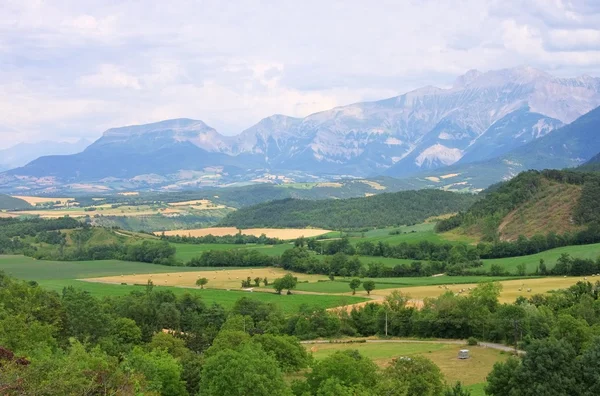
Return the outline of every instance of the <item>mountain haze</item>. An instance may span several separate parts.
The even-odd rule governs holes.
[[[83,151],[75,155],[42,157],[22,167],[0,175],[0,181],[11,186],[25,185],[32,186],[42,179],[50,185],[76,183],[119,182],[142,188],[160,188],[177,189],[208,185],[220,185],[243,182],[324,180],[343,177],[364,177],[383,174],[394,177],[404,177],[449,166],[485,161],[511,152],[544,137],[554,136],[553,131],[600,105],[600,79],[587,76],[575,78],[557,78],[539,70],[527,67],[484,72],[473,70],[458,78],[451,88],[425,87],[393,98],[338,107],[301,118],[276,115],[264,119],[236,136],[224,136],[200,120],[178,119],[149,124],[110,129],[99,139]],[[561,167],[564,161],[554,162],[550,155],[547,167]],[[567,163],[576,165],[590,158],[581,156]]]

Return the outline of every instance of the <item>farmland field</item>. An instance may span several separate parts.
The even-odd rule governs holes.
[[[277,304],[286,313],[296,312],[301,305],[317,306],[323,308],[332,308],[337,306],[369,301],[363,297],[356,297],[333,295],[315,295],[293,294],[289,296],[272,293],[251,293],[240,290],[239,280],[222,280],[221,285],[226,288],[230,285],[233,290],[219,289],[209,289],[201,290],[197,288],[169,286],[160,285],[160,279],[180,279],[178,275],[186,276],[194,282],[200,276],[209,277],[214,268],[182,267],[172,267],[153,264],[112,260],[71,262],[59,261],[44,261],[22,256],[12,256],[0,255],[0,270],[20,279],[37,281],[41,286],[59,292],[65,287],[71,286],[88,291],[96,296],[116,296],[129,294],[130,292],[144,290],[139,286],[135,286],[130,281],[128,285],[120,285],[129,276],[134,277],[144,284],[150,279],[162,290],[169,290],[181,295],[186,292],[197,293],[208,303],[216,302],[230,308],[240,297],[247,297]],[[225,278],[227,270],[238,275],[234,277],[256,274],[263,270],[254,268],[250,269],[229,268],[220,275]],[[78,279],[113,276],[118,284],[89,282]],[[132,274],[144,274],[136,276]]]
[[[302,229],[286,228],[282,229],[266,228],[255,228],[242,230],[240,231],[245,235],[253,235],[258,237],[263,234],[271,238],[277,238],[286,240],[299,238],[300,237],[312,237],[322,235],[330,232],[329,230],[317,229]],[[178,230],[164,231],[165,235],[174,235],[200,237],[210,235],[216,236],[235,235],[241,230],[233,227],[213,227],[211,228],[207,228],[184,230]]]
[[[32,258],[23,256],[14,256],[0,255],[0,270],[4,271],[9,275],[22,279],[29,280],[62,279],[75,279],[91,277],[111,276],[123,274],[144,273],[155,273],[174,272],[174,267],[165,266],[153,264],[112,260],[86,261],[58,261],[36,260]],[[178,271],[198,271],[198,268],[176,267]]]
[[[217,303],[227,308],[231,308],[239,298],[245,297],[258,300],[267,303],[274,303],[285,313],[291,314],[297,312],[302,305],[327,309],[339,306],[363,302],[368,300],[360,297],[343,296],[315,295],[294,294],[290,295],[281,294],[256,292],[252,293],[239,290],[206,289],[204,290],[178,287],[158,286],[158,290],[168,290],[177,295],[188,293],[200,295],[204,302],[208,304]],[[134,291],[144,291],[143,286],[109,284],[88,282],[69,279],[57,279],[53,280],[45,280],[38,282],[42,287],[60,292],[66,287],[70,286],[87,291],[93,295],[100,297],[121,296],[129,294]]]
[[[85,281],[95,282],[119,284],[123,282],[130,284],[144,284],[150,279],[157,285],[162,285],[186,287],[195,287],[195,281],[200,277],[206,277],[209,281],[206,287],[212,289],[239,289],[241,285],[241,281],[249,277],[253,280],[258,276],[261,280],[265,278],[272,281],[277,278],[282,277],[288,272],[284,270],[276,268],[257,268],[253,267],[236,269],[223,268],[217,268],[203,269],[199,272],[194,271],[178,272],[179,267],[175,267],[170,273],[138,274],[129,274],[107,277],[86,278]],[[314,275],[294,273],[300,282],[304,281],[315,282],[328,278],[323,275]]]
[[[287,249],[292,247],[288,244],[269,245],[247,244],[246,245],[240,244],[197,244],[173,243],[172,244],[176,249],[176,259],[186,262],[193,258],[201,255],[204,251],[213,250],[249,249],[257,250],[260,252],[270,256],[275,256],[280,255]]]
[[[499,300],[502,303],[513,303],[517,297],[521,296],[526,297],[536,294],[543,294],[552,290],[565,289],[584,279],[581,277],[568,277],[566,278],[551,277],[547,278],[528,278],[500,281],[503,287]],[[477,287],[477,283],[457,284],[453,284],[447,283],[447,289],[440,285],[406,287],[395,289],[387,289],[375,290],[371,292],[371,296],[383,298],[395,290],[399,290],[406,294],[413,299],[420,299],[437,297],[448,291],[457,293],[462,289],[467,293],[469,288]],[[365,291],[357,292],[357,295],[366,295]],[[588,280],[594,282],[596,278],[591,276]],[[487,280],[492,280],[495,278],[487,278]]]
[[[439,367],[448,383],[453,385],[457,380],[468,386],[485,383],[486,377],[496,362],[506,360],[509,355],[500,351],[479,346],[469,346],[470,358],[463,360],[457,358],[459,350],[466,346],[453,343],[418,341],[410,341],[406,343],[398,342],[383,342],[343,344],[306,344],[306,348],[313,351],[313,356],[317,361],[324,358],[339,350],[358,350],[362,355],[371,359],[381,367],[387,366],[393,358],[405,356],[421,355],[430,359]],[[472,395],[484,395],[480,393],[472,393]],[[483,385],[473,387],[482,389]]]
[[[517,266],[522,263],[526,264],[528,273],[533,273],[537,268],[540,259],[544,259],[548,269],[553,268],[556,261],[564,252],[575,258],[590,259],[596,259],[600,257],[600,243],[596,244],[570,246],[557,248],[531,255],[507,258],[495,259],[489,259],[483,260],[484,265],[483,268],[489,270],[493,264],[498,264],[508,271],[515,271]]]

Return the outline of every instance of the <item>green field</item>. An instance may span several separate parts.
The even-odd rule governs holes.
[[[12,276],[20,279],[37,281],[41,286],[60,292],[64,287],[71,286],[86,290],[97,296],[114,296],[125,295],[135,290],[144,290],[139,286],[96,283],[81,281],[76,279],[107,276],[117,276],[123,274],[160,273],[211,270],[216,268],[188,267],[172,267],[153,264],[112,260],[71,262],[36,260],[28,257],[0,255],[0,270]],[[160,289],[168,289],[177,294],[188,292],[200,294],[207,303],[216,302],[227,307],[232,306],[240,297],[247,297],[266,302],[274,302],[284,311],[289,313],[296,312],[301,305],[306,305],[327,308],[368,301],[361,297],[294,294],[290,296],[271,293],[232,291],[213,289],[200,290],[180,287],[170,287],[160,286]]]
[[[157,273],[189,271],[200,271],[204,269],[196,267],[173,267],[147,263],[112,260],[86,261],[58,261],[36,260],[32,258],[23,256],[16,256],[0,255],[0,270],[4,271],[9,275],[22,279],[31,280],[66,279],[76,279],[93,277],[112,276],[123,274],[148,273]]]
[[[440,368],[448,384],[453,385],[456,381],[460,381],[472,391],[472,396],[484,395],[483,388],[485,384],[486,377],[496,362],[505,360],[508,355],[502,352],[492,349],[476,346],[469,346],[470,358],[465,360],[459,360],[457,356],[459,350],[465,348],[465,345],[446,342],[409,340],[405,342],[377,342],[342,344],[335,343],[331,344],[306,344],[307,349],[312,350],[313,358],[320,360],[339,350],[358,350],[362,355],[371,359],[381,367],[387,366],[391,359],[404,356],[421,355],[430,359]]]
[[[176,243],[171,243],[176,249],[176,258],[181,261],[186,262],[193,258],[201,255],[204,251],[215,250],[247,249],[253,249],[270,256],[274,256],[281,255],[286,250],[292,247],[290,244],[268,245],[248,244],[244,245],[232,244],[198,244]]]
[[[476,276],[441,276],[437,277],[414,277],[392,278],[365,278],[360,280],[363,281],[367,279],[375,281],[376,286],[375,290],[411,287],[462,284],[467,284],[491,281],[502,281],[506,280],[519,279],[518,277],[498,277]],[[296,289],[302,291],[324,293],[346,293],[351,292],[349,285],[350,278],[343,279],[338,277],[338,280],[306,283],[298,283]],[[364,291],[362,284],[356,291]]]
[[[519,264],[523,263],[526,264],[528,273],[533,273],[537,268],[540,259],[544,259],[547,268],[550,269],[555,265],[556,261],[563,253],[567,253],[573,257],[585,259],[596,259],[600,257],[600,243],[598,244],[582,245],[562,247],[550,250],[533,255],[507,258],[482,260],[484,264],[483,268],[489,270],[493,264],[501,265],[506,271],[514,272]]]
[[[294,294],[290,295],[259,292],[253,293],[235,290],[206,289],[202,290],[179,287],[157,286],[161,290],[169,290],[178,295],[189,293],[197,294],[208,304],[217,303],[227,308],[232,307],[236,301],[243,297],[247,297],[268,303],[274,303],[286,313],[295,313],[303,305],[322,308],[332,308],[337,306],[358,303],[369,300],[361,297]],[[71,286],[88,291],[92,294],[101,297],[126,295],[134,291],[144,291],[144,286],[106,284],[81,281],[70,279],[39,280],[40,286],[59,292],[65,287]]]

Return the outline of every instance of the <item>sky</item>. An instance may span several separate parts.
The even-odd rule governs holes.
[[[369,2],[356,0],[204,1],[200,0],[0,0],[0,149],[22,141],[96,139],[107,128],[183,117],[200,119],[224,134],[237,134],[270,114],[283,114],[300,117],[336,106],[394,96],[427,85],[450,87],[457,76],[473,68],[483,71],[520,66],[534,66],[558,76],[600,75],[600,0],[381,0]]]

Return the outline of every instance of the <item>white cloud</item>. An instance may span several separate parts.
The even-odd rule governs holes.
[[[119,69],[116,65],[106,64],[105,65],[101,65],[98,72],[94,74],[81,76],[77,81],[81,86],[89,88],[129,88],[138,90],[141,89],[140,80],[136,77],[128,74]]]

